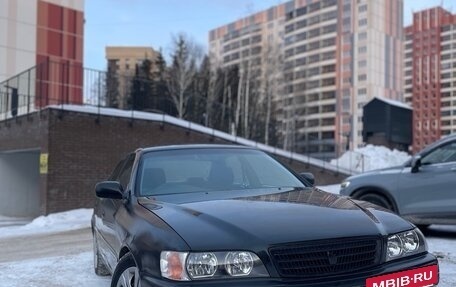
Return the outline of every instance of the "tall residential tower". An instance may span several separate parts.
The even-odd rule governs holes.
[[[75,103],[79,104],[83,102],[83,49],[84,27],[84,0],[0,0],[0,84],[0,99],[1,103],[13,103],[11,96],[13,90],[17,91],[19,95],[18,103],[19,109],[32,109],[50,104],[63,103]],[[0,104],[0,113],[7,111],[11,108],[4,104]]]
[[[353,148],[362,145],[362,106],[374,97],[383,97],[402,101],[402,66],[403,0],[293,0],[210,31],[210,53],[212,61],[223,67],[235,64],[250,53],[256,55],[265,62],[267,53],[260,53],[272,42],[282,51],[283,57],[284,88],[282,93],[275,95],[275,102],[279,103],[276,117],[282,122],[281,133],[287,148],[314,156],[326,159],[333,158],[348,148]]]
[[[415,152],[446,135],[456,132],[456,15],[440,7],[430,8],[413,14],[413,24],[405,28],[405,55],[404,76],[406,101],[413,105],[413,151]]]

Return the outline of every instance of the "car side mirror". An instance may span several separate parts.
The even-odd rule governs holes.
[[[105,181],[97,184],[95,188],[96,192],[96,196],[100,198],[117,199],[123,199],[124,197],[123,189],[120,183],[115,181]]]
[[[417,173],[422,165],[421,160],[422,159],[420,155],[417,155],[412,158],[411,167],[411,172],[413,173]]]
[[[304,179],[307,182],[311,184],[312,185],[316,184],[315,183],[315,178],[313,174],[311,173],[305,172],[303,172],[299,174],[303,180]]]

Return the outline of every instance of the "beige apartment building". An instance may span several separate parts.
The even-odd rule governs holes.
[[[325,159],[333,159],[348,148],[352,149],[362,145],[362,106],[375,97],[383,97],[402,101],[402,70],[403,0],[292,0],[210,31],[209,36],[209,48],[212,62],[224,67],[237,64],[248,56],[255,62],[262,63],[266,62],[264,49],[274,43],[281,52],[284,60],[283,66],[284,86],[281,93],[274,96],[277,104],[276,117],[281,123],[281,136],[285,148]]]
[[[131,89],[131,78],[135,75],[136,65],[141,65],[144,60],[147,59],[154,62],[158,54],[153,48],[149,47],[116,46],[108,46],[106,49],[106,57],[108,64],[108,74],[118,76],[118,84],[116,98],[117,107],[122,109],[126,107],[127,101],[127,97]],[[154,69],[153,64],[150,69]]]

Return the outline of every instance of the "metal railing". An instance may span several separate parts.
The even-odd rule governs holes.
[[[177,117],[176,104],[170,96],[160,94],[154,91],[153,81],[131,75],[120,75],[98,70],[83,68],[77,65],[70,65],[66,63],[45,62],[1,83],[0,84],[0,121],[5,121],[18,116],[29,114],[51,105],[64,107],[66,105],[81,105],[102,108],[113,108],[130,111],[132,122],[135,118],[135,111],[151,112]],[[186,111],[182,119],[203,126],[235,136],[284,150],[281,138],[281,128],[280,123],[272,120],[268,125],[261,114],[252,114],[245,118],[245,113],[239,113],[234,107],[211,100],[195,92],[186,96]],[[358,168],[347,167],[337,160],[331,164],[329,162],[338,156],[337,151],[344,150],[345,144],[331,146],[330,141],[322,141],[331,149],[311,154],[309,147],[298,143],[289,152],[306,153],[311,157],[320,159],[333,169],[353,173],[364,171],[364,167]],[[242,119],[247,119],[250,128],[247,135],[244,129],[245,125],[241,123]],[[266,129],[268,133],[266,142]],[[354,156],[353,161],[358,160]]]

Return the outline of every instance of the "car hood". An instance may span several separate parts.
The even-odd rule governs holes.
[[[234,196],[227,198],[174,203],[162,202],[152,199],[142,199],[140,203],[168,223],[187,243],[193,251],[208,250],[246,249],[253,250],[260,247],[265,248],[271,245],[322,239],[351,237],[356,236],[379,236],[398,232],[412,228],[411,224],[388,211],[367,203],[328,193],[315,189],[292,189],[275,193],[264,194],[258,193],[252,196]]]

